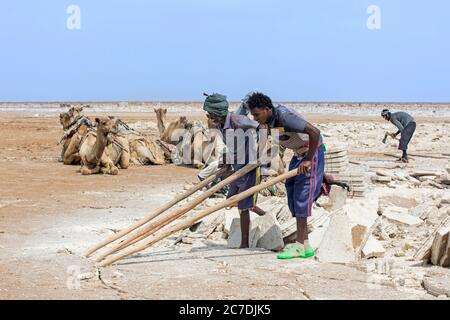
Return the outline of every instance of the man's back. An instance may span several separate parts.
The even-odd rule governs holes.
[[[402,131],[410,122],[414,121],[414,118],[406,112],[400,111],[401,112],[396,112],[391,114],[391,116],[390,121],[396,126],[397,126],[400,131]]]
[[[258,123],[247,116],[237,114],[233,112],[229,112],[223,126],[219,127],[219,129],[222,134],[222,138],[228,149],[231,154],[227,156],[227,164],[233,164],[234,170],[238,170],[250,162],[256,161],[256,128],[258,127]],[[228,139],[234,140],[232,142]]]

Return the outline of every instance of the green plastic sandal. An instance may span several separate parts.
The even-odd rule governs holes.
[[[292,246],[287,247],[283,252],[277,255],[277,258],[280,259],[285,259],[302,258],[306,258],[305,250],[301,250],[296,247],[295,245],[290,245]]]
[[[313,248],[308,248],[310,249],[305,249],[305,258],[312,257],[315,255],[315,252]]]

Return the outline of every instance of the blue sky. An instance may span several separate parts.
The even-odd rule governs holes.
[[[73,101],[150,100],[163,101],[202,100],[202,92],[220,92],[237,101],[250,90],[260,89],[279,101],[415,101],[450,102],[450,1],[446,0],[314,0],[93,0],[39,0],[0,0],[0,101]],[[81,30],[69,30],[66,26],[67,6],[77,4],[81,10]],[[381,8],[381,30],[369,30],[365,24],[369,16],[365,10],[373,4]]]

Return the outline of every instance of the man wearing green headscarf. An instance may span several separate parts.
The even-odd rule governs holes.
[[[218,118],[223,118],[227,116],[229,107],[229,104],[226,96],[216,93],[215,93],[211,95],[203,94],[207,96],[206,97],[203,108],[207,113],[212,115]]]
[[[229,112],[229,104],[226,96],[216,93],[210,95],[204,94],[206,97],[203,108],[207,113],[208,120],[215,128],[219,130],[225,143],[228,147],[226,139],[228,130],[237,130],[242,129],[245,133],[248,130],[256,130],[258,123],[252,120],[247,116]],[[251,210],[259,215],[265,214],[265,212],[256,206],[257,194],[256,194],[238,202],[238,207],[240,214],[241,236],[241,241],[240,248],[249,248],[249,233],[250,219],[249,210]],[[226,198],[228,198],[245,191],[260,183],[260,168],[258,167],[230,184],[230,188]],[[244,142],[245,150],[239,150],[239,146],[243,143],[232,143],[233,150],[226,149],[235,153],[233,163],[226,163],[232,166],[233,171],[237,171],[249,163],[249,155],[250,149],[248,140]],[[245,153],[245,159],[244,163],[238,163],[237,156],[240,151]],[[225,158],[229,161],[229,156]]]

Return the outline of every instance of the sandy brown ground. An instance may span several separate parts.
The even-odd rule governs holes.
[[[111,229],[120,229],[168,200],[187,183],[194,181],[197,170],[170,165],[162,166],[131,167],[127,170],[121,170],[118,176],[82,176],[77,172],[78,166],[65,166],[56,161],[61,151],[57,141],[62,133],[57,115],[49,117],[35,117],[32,112],[12,112],[1,112],[0,124],[0,299],[140,299],[189,298],[298,299],[342,298],[347,299],[395,298],[431,298],[423,293],[400,291],[390,286],[375,287],[368,285],[366,274],[349,266],[319,264],[314,261],[277,261],[272,252],[260,250],[233,250],[222,247],[184,251],[172,248],[150,250],[112,267],[101,270],[101,279],[82,280],[80,290],[72,285],[72,271],[83,273],[93,271],[93,261],[81,257],[84,250],[112,233]],[[380,122],[377,118],[360,116],[356,117],[323,115],[306,115],[312,123],[360,121]],[[152,113],[127,113],[115,114],[130,123],[141,121],[157,121]],[[189,119],[203,119],[202,112],[188,114]],[[435,118],[422,118],[420,122],[432,124]],[[171,113],[169,119],[176,118],[177,114]],[[438,119],[443,123],[449,119]],[[370,157],[370,153],[362,156]]]

